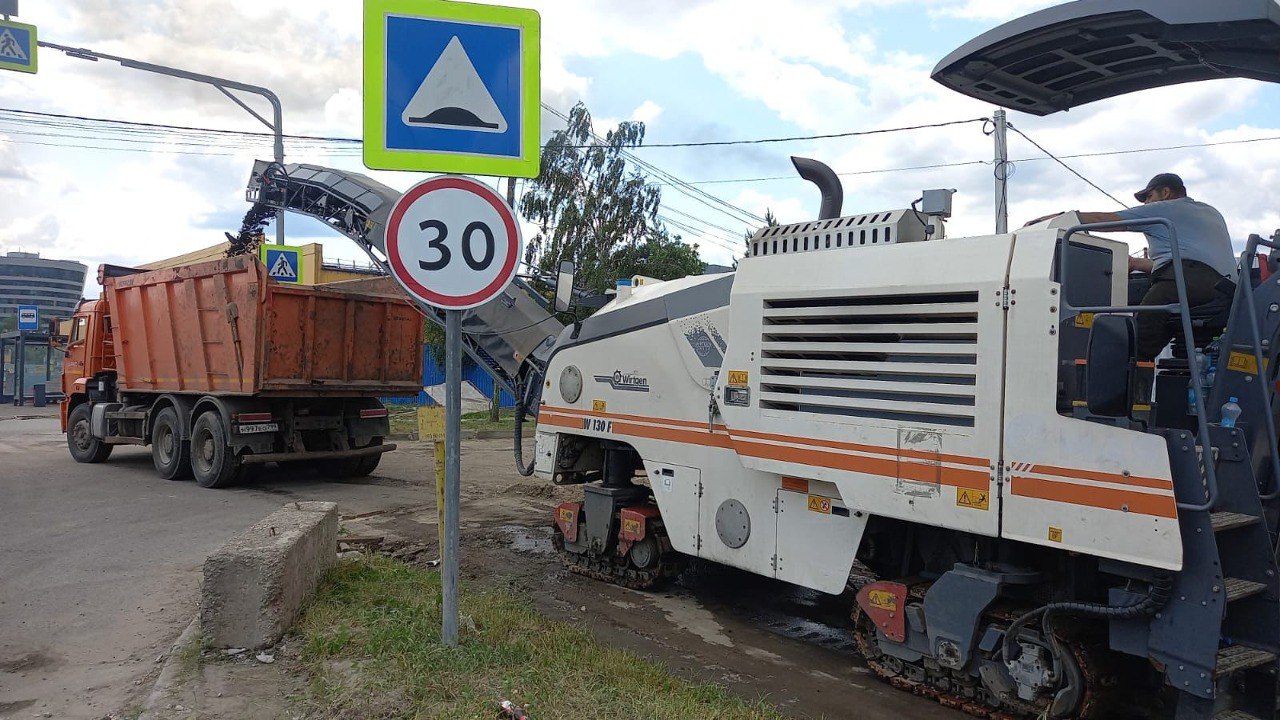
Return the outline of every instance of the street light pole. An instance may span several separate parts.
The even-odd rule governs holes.
[[[283,167],[284,156],[282,124],[282,108],[278,96],[266,88],[223,78],[201,74],[170,67],[92,51],[84,48],[75,48],[40,40],[37,45],[64,52],[69,57],[93,61],[104,60],[117,62],[124,67],[212,85],[247,112],[274,132],[274,160]],[[273,121],[269,121],[229,91],[236,90],[262,96],[272,105]],[[276,244],[284,244],[284,209],[279,209],[276,215]]]

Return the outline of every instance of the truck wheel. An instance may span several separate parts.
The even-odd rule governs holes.
[[[190,446],[181,439],[180,423],[177,412],[170,406],[162,410],[157,414],[152,431],[151,446],[154,467],[160,477],[171,480],[181,480],[191,477]]]
[[[323,472],[330,477],[340,478],[367,476],[373,472],[379,464],[382,454],[380,453],[374,455],[345,459],[321,466]],[[363,447],[379,446],[383,444],[383,437],[374,437],[369,444]]]
[[[191,467],[196,480],[201,487],[214,488],[226,487],[234,482],[238,477],[241,465],[229,445],[227,439],[227,434],[218,412],[207,412],[200,415],[193,425],[190,446]]]
[[[67,442],[70,454],[79,463],[99,463],[105,461],[111,453],[114,446],[93,437],[90,428],[91,407],[87,402],[76,407],[71,413],[68,420]]]

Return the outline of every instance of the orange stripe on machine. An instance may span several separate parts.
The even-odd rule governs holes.
[[[1046,465],[1031,465],[1028,472],[1044,475],[1048,475],[1060,477],[1128,485],[1171,491],[1173,487],[1171,480],[1147,477],[1127,475],[1126,474],[1076,468],[1068,468]]]
[[[742,455],[791,463],[881,476],[887,478],[899,478],[986,491],[990,486],[990,477],[986,471],[953,468],[932,463],[904,461],[893,458],[861,456],[823,450],[787,446],[771,445],[740,440],[735,437],[733,447]]]
[[[990,486],[989,461],[979,458],[863,444],[805,438],[752,431],[732,430],[725,434],[725,425],[715,425],[709,433],[706,424],[690,421],[542,406],[538,421],[546,425],[619,434],[721,448],[732,448],[742,455],[809,466],[843,470],[892,478],[901,478],[986,491]],[[982,467],[982,470],[946,467],[943,462]],[[788,444],[752,442],[743,438],[752,438]],[[849,454],[850,452],[875,454],[883,457]]]
[[[1062,503],[1169,518],[1177,518],[1176,502],[1172,495],[1167,495],[1075,484],[1069,482],[1019,476],[1013,476],[1011,484],[1011,495]]]

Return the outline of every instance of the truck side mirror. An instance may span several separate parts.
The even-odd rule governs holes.
[[[1107,417],[1128,417],[1130,410],[1131,379],[1135,348],[1135,332],[1133,318],[1121,315],[1095,315],[1089,337],[1085,383],[1087,406],[1091,414]]]
[[[561,261],[559,268],[555,290],[554,311],[558,313],[568,311],[572,305],[574,283],[576,268],[572,261]]]

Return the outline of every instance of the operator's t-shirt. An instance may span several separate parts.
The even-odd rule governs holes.
[[[1210,205],[1185,197],[1136,206],[1116,213],[1123,219],[1164,218],[1170,220],[1176,229],[1179,250],[1182,259],[1199,261],[1212,267],[1223,275],[1235,275],[1236,262],[1228,229],[1222,215]],[[1161,224],[1142,228],[1149,244],[1150,256],[1154,261],[1154,268],[1159,268],[1173,260],[1168,230]]]

